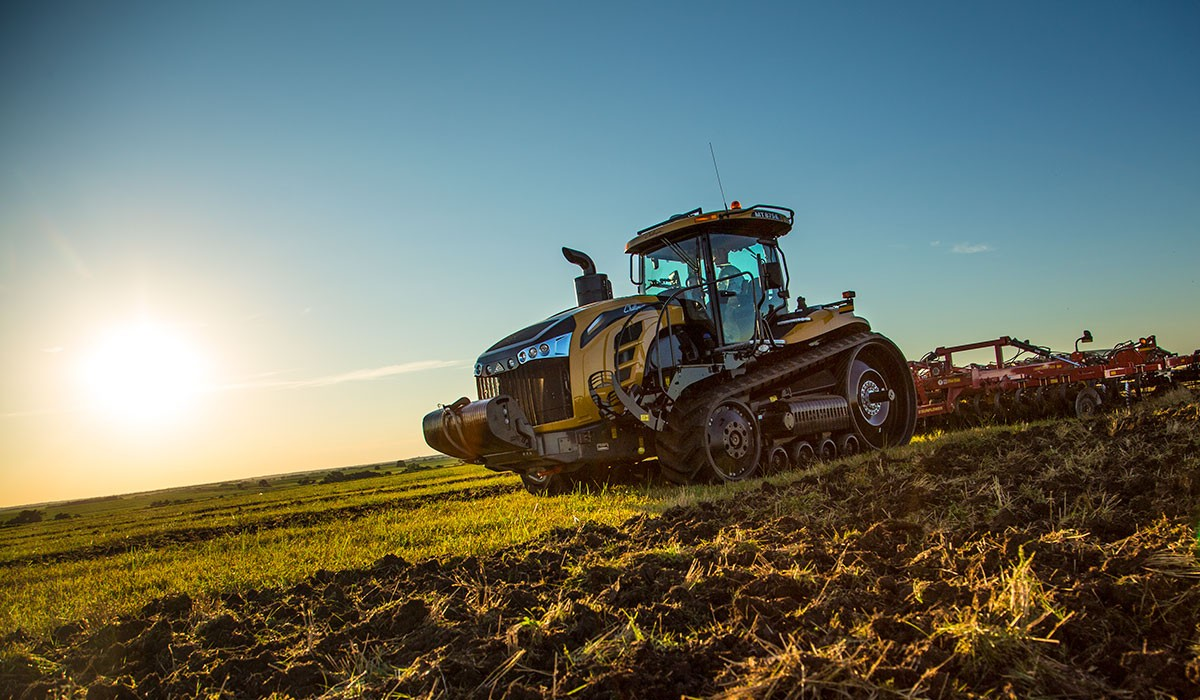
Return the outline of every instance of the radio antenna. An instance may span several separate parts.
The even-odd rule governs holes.
[[[715,152],[711,141],[710,140],[709,145],[714,167],[714,170],[716,174],[724,208],[728,210],[728,206],[719,173],[719,169],[717,166],[717,161],[715,157]]]

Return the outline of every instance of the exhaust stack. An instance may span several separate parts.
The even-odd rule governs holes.
[[[582,306],[599,301],[612,299],[613,295],[611,283],[606,274],[596,272],[595,264],[589,256],[580,251],[563,247],[562,252],[567,261],[582,268],[583,274],[575,279],[575,285],[578,305]]]

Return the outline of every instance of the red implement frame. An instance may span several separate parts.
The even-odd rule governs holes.
[[[1054,391],[1061,402],[1069,405],[1080,391],[1092,388],[1109,403],[1119,396],[1126,399],[1139,398],[1145,389],[1196,381],[1200,372],[1200,350],[1191,355],[1179,356],[1157,347],[1156,337],[1152,335],[1135,342],[1129,341],[1110,350],[1059,353],[1007,336],[992,340],[935,349],[921,360],[909,363],[917,390],[919,418],[952,414],[968,406],[977,412],[980,406],[1002,407],[1028,403],[1034,392]],[[985,365],[975,364],[956,366],[953,361],[954,354],[993,348],[996,361]],[[1009,360],[1003,359],[1006,347],[1021,351]]]

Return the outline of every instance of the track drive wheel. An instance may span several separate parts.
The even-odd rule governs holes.
[[[560,473],[534,472],[536,473],[524,473],[520,475],[524,486],[529,493],[540,496],[554,496],[566,494],[571,491],[574,485],[574,479],[567,475]]]
[[[723,481],[739,481],[750,477],[756,472],[762,451],[761,432],[755,413],[745,404],[734,400],[726,400],[719,403],[709,412],[704,428],[703,441],[705,464],[711,475]]]
[[[853,349],[844,365],[846,393],[855,429],[865,448],[881,448],[906,444],[912,437],[916,424],[916,397],[912,376],[904,357],[893,343],[883,338],[875,338]]]
[[[749,478],[757,472],[763,452],[761,428],[753,411],[744,403],[735,399],[727,399],[686,410],[676,418],[658,438],[657,443],[659,462],[664,476],[670,481],[680,484],[737,481]]]

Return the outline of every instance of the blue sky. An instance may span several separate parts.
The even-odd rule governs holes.
[[[423,412],[474,390],[468,364],[493,340],[572,304],[575,272],[557,252],[561,244],[589,251],[620,293],[629,293],[623,247],[634,231],[678,211],[722,206],[707,144],[714,144],[728,198],[792,206],[798,223],[785,243],[795,293],[820,301],[855,288],[861,312],[914,358],[933,347],[1010,334],[1066,348],[1086,326],[1103,346],[1152,332],[1177,353],[1200,347],[1196,311],[1200,215],[1200,8],[1195,3],[868,3],[446,4],[266,2],[114,3],[8,3],[0,13],[0,365],[0,502],[17,503],[428,454],[418,427]],[[178,330],[207,358],[213,387],[191,418],[166,431],[116,429],[81,408],[74,368],[106,329],[146,318]]]

